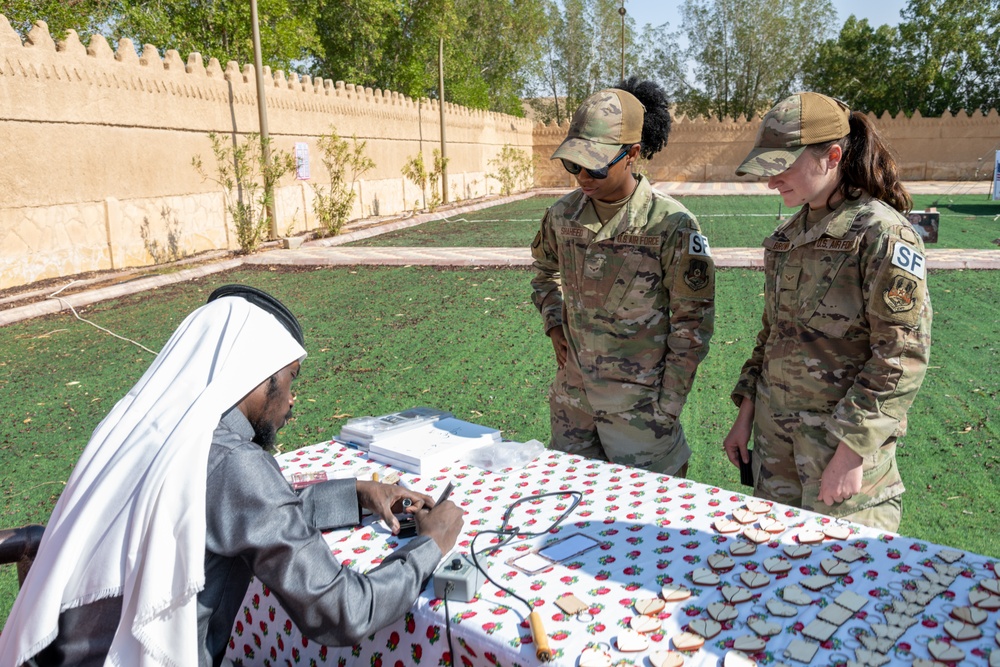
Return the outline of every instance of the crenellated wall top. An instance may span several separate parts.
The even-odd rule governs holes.
[[[991,109],[987,114],[977,110],[970,112],[963,109],[953,113],[946,113],[940,117],[924,117],[917,109],[909,116],[902,112],[892,114],[887,111],[879,115],[872,113],[866,114],[868,118],[882,127],[903,130],[908,127],[955,127],[976,125],[981,123],[994,124],[1000,119],[997,109]],[[761,121],[761,117],[755,116],[748,119],[741,114],[737,119],[726,118],[721,120],[715,117],[678,115],[673,117],[672,130],[681,132],[692,131],[702,133],[743,131],[749,128],[756,129]],[[536,123],[534,133],[536,137],[565,136],[571,124],[568,119],[559,124],[552,122],[548,124]]]
[[[140,53],[130,39],[121,38],[114,49],[103,35],[92,35],[88,45],[84,46],[75,30],[67,30],[64,39],[55,41],[44,21],[35,21],[23,42],[6,17],[0,14],[0,76],[21,75],[48,78],[45,66],[70,73],[72,78],[95,82],[107,77],[111,69],[115,79],[155,75],[176,84],[159,86],[159,92],[176,92],[183,89],[189,96],[191,88],[199,89],[202,83],[226,80],[235,85],[249,86],[251,95],[256,93],[255,66],[230,61],[223,67],[215,57],[206,64],[200,53],[189,53],[186,62],[178,51],[169,48],[162,54],[155,45],[144,44]],[[324,98],[324,102],[347,101],[363,104],[439,111],[439,102],[435,99],[409,97],[396,92],[277,70],[265,66],[262,71],[266,87],[299,96],[302,105],[309,105],[311,99]],[[529,120],[495,112],[473,109],[445,102],[445,113],[457,118],[501,120],[530,128],[534,124]],[[200,96],[211,98],[216,93],[206,90]],[[289,106],[299,106],[289,99]],[[185,76],[182,81],[173,77]]]

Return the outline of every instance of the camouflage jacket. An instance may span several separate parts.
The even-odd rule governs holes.
[[[663,411],[677,418],[689,392],[697,366],[707,353],[714,323],[715,269],[708,244],[693,216],[675,200],[654,190],[642,176],[629,202],[606,225],[601,223],[589,198],[578,190],[562,198],[547,211],[531,248],[537,275],[532,281],[533,301],[542,314],[545,330],[562,325],[569,345],[568,382],[584,390],[592,408],[598,413],[617,413],[657,400]]]
[[[767,392],[772,411],[810,411],[823,414],[833,447],[842,441],[861,456],[870,456],[891,436],[906,433],[906,414],[922,382],[929,356],[932,311],[927,286],[923,241],[903,216],[881,201],[864,194],[859,200],[843,202],[833,213],[806,230],[804,223],[807,206],[765,240],[765,310],[753,354],[744,366],[732,397],[737,404],[745,397],[754,398],[759,387]]]

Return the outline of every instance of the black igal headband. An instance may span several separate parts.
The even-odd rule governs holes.
[[[223,297],[239,297],[243,299],[273,315],[278,321],[300,345],[304,348],[304,338],[302,328],[295,317],[281,302],[271,295],[259,289],[245,285],[229,284],[220,287],[213,291],[209,297],[207,303]]]

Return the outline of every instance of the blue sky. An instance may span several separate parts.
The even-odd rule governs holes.
[[[859,18],[867,18],[874,27],[883,24],[895,25],[900,22],[899,12],[907,5],[906,0],[833,0],[834,7],[838,14],[836,29],[852,14]],[[626,11],[635,19],[639,27],[647,23],[658,25],[669,21],[671,30],[679,30],[681,20],[679,8],[682,0],[625,0]]]

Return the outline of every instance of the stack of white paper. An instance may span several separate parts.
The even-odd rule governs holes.
[[[341,430],[340,439],[366,450],[370,447],[371,443],[379,439],[391,437],[400,433],[411,430],[442,418],[453,417],[452,413],[427,407],[416,407],[407,410],[374,417],[368,416],[349,419]]]
[[[417,474],[425,474],[436,471],[458,461],[475,449],[501,442],[501,434],[499,430],[453,418],[443,418],[400,433],[377,438],[369,445],[369,458]]]

